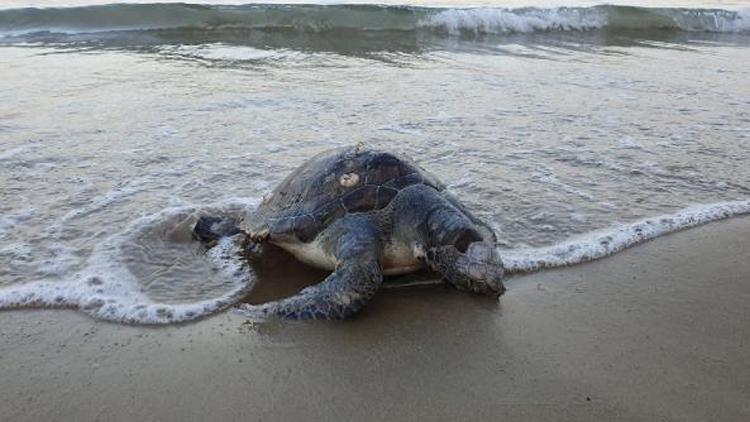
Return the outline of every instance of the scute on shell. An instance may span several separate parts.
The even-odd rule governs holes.
[[[390,153],[359,148],[341,148],[321,153],[305,162],[288,176],[259,207],[254,216],[246,220],[249,230],[257,232],[269,227],[271,237],[285,236],[305,242],[309,242],[336,219],[348,213],[374,211],[387,207],[402,188],[417,184],[425,184],[441,191],[445,188],[437,179],[409,160]]]

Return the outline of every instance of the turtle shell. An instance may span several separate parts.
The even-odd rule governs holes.
[[[335,220],[349,213],[364,213],[376,211],[387,207],[400,190],[416,184],[424,184],[441,191],[445,188],[436,178],[409,160],[392,153],[354,148],[340,148],[322,153],[308,160],[288,176],[260,205],[253,219],[256,223],[249,227],[251,232],[268,229],[271,237],[285,237],[292,236],[302,242],[309,242]]]

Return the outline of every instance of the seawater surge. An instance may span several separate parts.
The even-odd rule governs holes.
[[[238,203],[227,206],[219,207],[186,207],[171,209],[135,221],[130,228],[100,244],[90,258],[88,266],[71,280],[50,282],[42,280],[0,289],[0,309],[36,307],[41,308],[74,308],[100,319],[131,324],[169,324],[193,320],[210,315],[237,304],[251,291],[258,278],[243,256],[239,237],[224,238],[218,245],[203,253],[197,243],[189,240],[192,226],[201,212],[223,213],[227,215],[238,214]],[[750,214],[750,201],[736,201],[689,207],[674,214],[659,216],[590,233],[551,246],[535,248],[503,249],[501,255],[508,272],[527,272],[547,268],[572,265],[606,257],[631,246],[674,232],[739,215]],[[210,278],[219,279],[225,286],[222,294],[216,297],[177,303],[155,299],[144,294],[144,287],[154,282],[153,277],[161,275],[153,269],[164,268],[165,262],[169,267],[194,265],[203,266],[207,284]],[[179,280],[160,274],[172,282],[166,288],[176,291],[183,289],[191,290],[191,286],[179,286]],[[131,262],[138,262],[138,266],[131,266]]]
[[[748,9],[654,8],[612,6],[507,8],[325,5],[197,5],[172,3],[0,9],[0,308],[72,307],[97,318],[136,324],[168,324],[213,314],[264,294],[264,270],[278,276],[271,258],[255,269],[238,256],[239,246],[228,239],[208,254],[190,235],[199,213],[231,215],[250,208],[306,159],[324,150],[363,142],[370,148],[402,153],[436,174],[463,203],[497,231],[501,256],[511,275],[579,263],[604,257],[653,238],[701,224],[748,213],[750,194],[750,110]],[[299,279],[284,286],[296,289]]]

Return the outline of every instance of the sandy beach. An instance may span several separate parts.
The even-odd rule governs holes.
[[[249,323],[232,311],[194,323],[160,328],[125,326],[98,321],[71,310],[29,310],[0,312],[0,421],[176,420],[645,420],[742,421],[750,416],[750,218],[736,218],[663,237],[600,261],[509,279],[509,292],[498,302],[440,287],[382,291],[366,311],[351,321]]]

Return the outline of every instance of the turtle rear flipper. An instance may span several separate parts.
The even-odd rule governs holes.
[[[381,285],[383,277],[380,264],[380,257],[382,250],[379,231],[375,223],[371,218],[361,215],[352,215],[343,218],[332,225],[322,235],[323,249],[334,256],[338,263],[336,270],[321,283],[304,289],[294,296],[277,301],[259,305],[244,304],[239,308],[252,317],[276,317],[290,319],[342,319],[351,316],[369,302]]]

